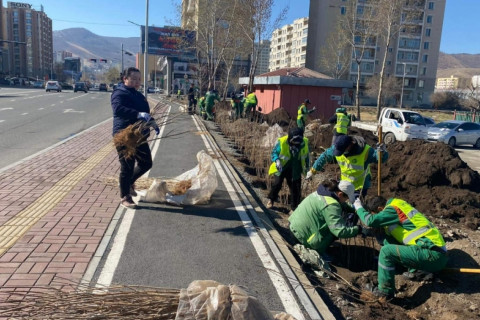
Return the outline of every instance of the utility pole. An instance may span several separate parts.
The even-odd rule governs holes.
[[[405,81],[406,69],[406,64],[407,63],[403,62],[403,71],[402,84],[401,91],[400,104],[400,108],[403,108],[403,97]]]
[[[146,6],[145,27],[145,33],[144,37],[145,37],[144,58],[144,94],[145,98],[147,98],[148,86],[147,79],[148,81],[148,25],[149,5],[149,0],[146,0]]]

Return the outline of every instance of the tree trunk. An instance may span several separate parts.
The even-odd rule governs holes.
[[[377,110],[376,119],[378,120],[380,116],[382,105],[382,98],[383,84],[385,68],[388,52],[389,45],[390,43],[391,31],[391,27],[389,26],[388,28],[386,40],[385,51],[382,63],[382,67],[380,72],[379,81],[379,87],[377,99]]]
[[[360,120],[361,120],[360,113],[360,99],[359,95],[360,83],[361,72],[359,63],[357,63],[357,75],[356,88],[355,99],[355,103],[357,111],[357,119]]]

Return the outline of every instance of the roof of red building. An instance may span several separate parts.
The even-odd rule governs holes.
[[[329,79],[333,79],[333,78],[326,75],[307,68],[305,67],[295,67],[293,68],[285,68],[258,75],[258,76],[255,77],[261,77],[284,76],[293,77],[306,78],[310,78]]]

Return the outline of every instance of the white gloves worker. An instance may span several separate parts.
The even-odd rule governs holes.
[[[281,172],[283,168],[281,163],[280,159],[277,159],[275,163],[276,167],[279,173],[280,172]]]
[[[360,208],[364,208],[363,207],[362,203],[359,197],[357,197],[353,204],[354,207],[357,212]]]
[[[305,179],[308,180],[310,180],[311,179],[313,175],[312,171],[309,170],[306,175]]]

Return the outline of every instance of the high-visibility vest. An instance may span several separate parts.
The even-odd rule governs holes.
[[[359,154],[354,156],[350,156],[346,157],[345,155],[337,156],[336,159],[340,167],[341,173],[341,180],[345,180],[351,182],[354,186],[356,191],[362,189],[365,181],[365,177],[370,174],[370,165],[365,170],[365,163],[367,159],[370,146],[366,144],[364,150]]]
[[[290,159],[291,159],[291,155],[288,142],[288,134],[278,139],[280,146],[280,153],[279,158],[283,168]],[[306,160],[308,156],[308,139],[304,137],[303,140],[303,146],[300,150],[300,157],[302,168],[303,173],[305,174],[307,170],[306,169]],[[278,172],[274,161],[269,168],[269,175],[272,175]]]
[[[251,104],[257,104],[257,100],[256,96],[254,92],[250,93],[249,93],[246,98],[246,103]]]
[[[337,122],[335,126],[336,130],[337,133],[346,134],[347,134],[347,128],[349,123],[349,119],[347,115],[343,113],[336,113],[337,118]]]
[[[385,227],[386,233],[392,235],[399,243],[403,243],[405,245],[416,245],[416,242],[419,238],[424,237],[428,238],[433,244],[441,248],[445,246],[445,242],[440,232],[425,216],[412,206],[403,200],[394,198],[386,207],[393,207],[397,213],[400,223]],[[407,230],[401,226],[407,221],[409,221],[416,227],[412,230]]]
[[[297,114],[297,120],[304,120],[305,122],[306,115],[307,114],[303,112],[304,107],[306,110],[306,108],[305,104],[303,104],[299,106]]]

